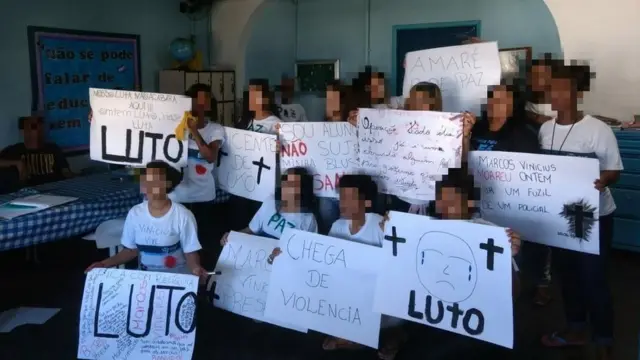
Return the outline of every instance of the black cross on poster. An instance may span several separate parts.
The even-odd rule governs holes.
[[[486,243],[480,243],[480,249],[487,251],[487,257],[486,266],[488,270],[493,271],[494,269],[494,260],[495,254],[502,254],[505,250],[501,247],[494,245],[494,239],[489,238]]]
[[[271,170],[271,167],[264,164],[264,157],[261,157],[259,161],[253,161],[252,164],[258,167],[257,182],[257,184],[260,184],[262,172],[263,169]]]
[[[392,234],[391,236],[387,235],[385,235],[384,239],[393,242],[392,251],[393,256],[397,256],[397,244],[400,243],[406,243],[406,239],[401,237],[397,237],[396,227],[392,225]]]

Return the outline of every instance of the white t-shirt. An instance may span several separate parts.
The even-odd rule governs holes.
[[[376,104],[372,106],[375,109],[404,109],[404,105],[405,101],[404,97],[400,96],[395,96],[397,97],[390,97],[389,99],[389,103]]]
[[[356,234],[352,234],[350,228],[352,221],[348,219],[339,219],[334,222],[328,234],[328,236],[357,242],[378,247],[382,247],[382,243],[384,238],[384,232],[380,225],[384,220],[383,216],[373,213],[367,213],[365,216],[365,222],[361,229]]]
[[[314,233],[316,233],[318,229],[315,217],[312,213],[281,213],[276,211],[275,197],[271,196],[264,200],[261,206],[252,219],[249,224],[249,228],[251,232],[257,235],[265,234],[273,238],[279,239],[283,231],[287,228],[293,228]]]
[[[573,156],[597,158],[600,164],[600,170],[621,171],[623,167],[616,138],[609,126],[603,122],[587,114],[582,120],[577,122],[573,125],[557,125],[555,119],[545,122],[541,127],[539,133],[539,142],[543,151],[554,155]],[[600,216],[607,216],[617,209],[609,188],[605,188],[600,194],[600,201],[599,212]]]
[[[255,119],[251,122],[247,128],[247,130],[253,131],[261,133],[272,134],[277,135],[276,125],[282,122],[277,116],[272,115],[262,120],[255,120]]]
[[[278,106],[279,118],[284,122],[307,122],[308,120],[304,108],[299,104],[282,104]]]
[[[206,159],[202,158],[197,143],[189,133],[188,148],[188,165],[184,170],[183,181],[169,194],[169,198],[179,203],[206,202],[214,200],[216,195],[215,179],[213,171],[216,163],[209,163]],[[224,127],[216,123],[208,122],[205,127],[199,130],[200,135],[207,144],[217,141],[221,141],[221,147],[225,134]]]
[[[191,273],[186,265],[185,253],[190,253],[200,250],[201,246],[198,240],[196,222],[192,213],[182,205],[176,202],[172,202],[171,207],[167,213],[159,218],[153,217],[149,210],[147,200],[129,209],[124,225],[121,243],[126,248],[139,250],[140,263],[143,270],[182,273]]]

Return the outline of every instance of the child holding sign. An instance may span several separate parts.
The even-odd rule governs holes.
[[[454,168],[450,168],[447,175],[443,176],[442,180],[436,182],[436,200],[429,203],[429,216],[439,219],[450,220],[463,220],[486,225],[495,225],[476,216],[481,198],[479,189],[475,188],[473,176],[467,173],[467,169]],[[507,233],[510,239],[512,256],[516,256],[520,250],[521,242],[520,235],[507,228]],[[517,274],[518,269],[514,260],[513,262],[513,290],[514,298],[518,295],[520,286]]]
[[[613,306],[607,272],[609,251],[613,236],[613,216],[616,206],[609,187],[617,181],[623,168],[616,138],[609,126],[603,122],[591,116],[582,114],[577,108],[584,91],[589,91],[591,73],[589,66],[566,65],[558,62],[551,65],[550,100],[553,108],[558,114],[556,119],[544,123],[540,129],[539,138],[542,149],[546,152],[555,155],[597,158],[600,164],[600,179],[594,179],[594,187],[600,191],[599,214],[599,255],[590,254],[554,248],[562,282],[563,301],[568,325],[567,329],[544,336],[541,341],[545,346],[554,347],[585,345],[590,341],[587,336],[588,324],[591,324],[593,338],[598,345],[599,355],[598,359],[611,359],[613,340]]]
[[[277,105],[275,104],[274,97],[269,88],[268,80],[264,79],[252,79],[249,84],[248,99],[248,107],[245,111],[245,116],[249,122],[247,130],[263,133],[273,134],[277,134],[278,125],[281,121],[277,116]]]
[[[204,279],[208,276],[206,270],[201,267],[198,252],[201,248],[197,235],[197,227],[195,219],[192,213],[182,205],[169,199],[168,195],[181,180],[181,173],[166,163],[159,161],[155,161],[147,164],[140,179],[141,190],[146,196],[146,200],[129,210],[125,222],[121,242],[125,249],[110,258],[92,264],[84,272],[88,272],[95,268],[107,268],[122,265],[140,256],[140,270],[180,273],[191,273]]]
[[[378,247],[382,247],[384,236],[384,218],[380,215],[370,211],[374,208],[374,202],[378,195],[376,183],[368,175],[344,175],[340,181],[340,210],[341,218],[332,225],[329,236],[361,243]],[[400,326],[403,321],[395,318],[383,315],[381,325],[383,338],[381,347],[378,354],[381,359],[394,359],[400,346],[406,340],[406,335]],[[347,340],[334,337],[327,337],[322,345],[325,350],[334,350],[344,348],[360,347]]]
[[[310,232],[317,232],[317,224],[315,214],[315,196],[313,190],[313,178],[304,168],[290,168],[282,176],[281,187],[276,189],[276,196],[265,199],[261,206],[247,227],[240,231],[247,234],[259,235],[279,239],[285,228],[293,228]],[[229,233],[225,233],[220,242],[223,247],[227,242]]]

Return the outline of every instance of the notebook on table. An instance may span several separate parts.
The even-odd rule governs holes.
[[[4,203],[0,205],[0,220],[7,220],[28,214],[37,212],[56,206],[71,202],[79,199],[74,197],[60,196],[48,194],[36,194],[12,200],[12,201]]]

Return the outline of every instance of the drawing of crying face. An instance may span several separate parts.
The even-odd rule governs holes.
[[[420,239],[417,250],[416,269],[419,280],[426,290],[433,296],[445,302],[461,302],[469,298],[473,293],[477,280],[477,271],[475,259],[472,250],[464,240],[448,233],[440,232],[430,232],[423,235]]]

